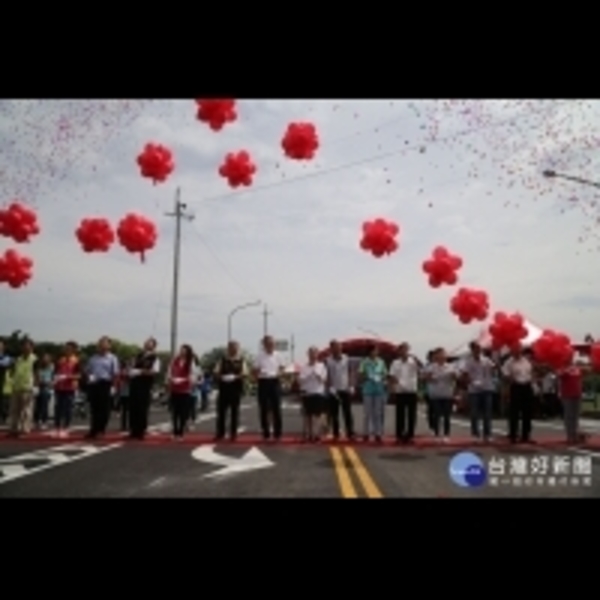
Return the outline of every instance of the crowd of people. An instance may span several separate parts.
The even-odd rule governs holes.
[[[470,346],[470,355],[457,362],[450,362],[442,347],[430,352],[424,364],[412,353],[407,343],[399,344],[394,360],[388,365],[379,355],[377,344],[373,345],[355,370],[338,341],[332,341],[325,356],[316,348],[309,348],[307,360],[297,374],[303,420],[302,441],[318,442],[326,435],[337,440],[343,432],[348,440],[383,442],[385,409],[388,402],[395,405],[395,437],[398,444],[413,444],[417,425],[417,407],[421,392],[426,402],[428,427],[441,443],[448,441],[451,434],[451,415],[457,388],[464,388],[469,410],[473,437],[484,442],[492,441],[493,393],[500,380],[507,389],[510,442],[531,443],[535,400],[535,386],[540,386],[548,398],[547,410],[557,411],[556,398],[560,398],[567,440],[571,445],[580,442],[579,424],[585,367],[575,364],[554,373],[537,365],[528,350],[515,350],[502,360],[492,360],[475,341]],[[48,423],[48,399],[54,395],[54,435],[61,438],[69,437],[75,393],[84,388],[90,408],[89,440],[106,434],[116,391],[121,418],[121,427],[132,439],[143,440],[148,432],[151,396],[161,370],[155,339],[148,339],[140,353],[130,361],[121,364],[112,352],[110,338],[101,337],[95,353],[86,362],[79,359],[76,344],[68,341],[60,357],[36,357],[32,341],[25,340],[18,358],[7,357],[0,341],[0,387],[2,391],[2,419],[9,419],[9,436],[21,436]],[[215,440],[237,439],[240,405],[249,379],[256,381],[261,432],[265,440],[279,440],[283,433],[281,380],[287,367],[270,336],[264,336],[262,349],[252,364],[247,364],[236,341],[231,341],[212,373],[218,389]],[[192,347],[184,343],[165,371],[174,440],[181,440],[196,416],[198,389],[206,381]],[[358,390],[363,408],[362,432],[357,436],[352,404]],[[558,394],[550,393],[549,381],[558,383]],[[206,388],[204,384],[201,407],[206,408]]]

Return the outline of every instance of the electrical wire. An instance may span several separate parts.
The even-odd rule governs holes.
[[[198,240],[212,257],[215,262],[217,263],[221,270],[230,280],[234,285],[244,293],[250,294],[253,297],[259,297],[256,291],[236,277],[226,263],[221,259],[219,255],[200,232],[194,224],[192,224],[189,229],[194,233]]]
[[[319,170],[288,179],[278,181],[234,191],[196,201],[205,203],[236,198],[242,195],[252,194],[271,189],[300,182],[345,170],[366,165],[375,162],[390,158],[411,151],[422,151],[424,141],[410,145],[404,145],[400,148],[390,151],[369,156],[365,158],[324,169]],[[426,143],[430,146],[468,136],[481,131],[488,130],[517,123],[525,119],[530,119],[556,110],[557,104],[531,111],[526,114],[508,118],[494,123],[466,129],[443,136],[435,137]]]

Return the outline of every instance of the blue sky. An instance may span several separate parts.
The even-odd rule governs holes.
[[[520,311],[540,326],[561,329],[577,340],[593,329],[592,316],[598,304],[593,265],[598,255],[596,190],[565,182],[545,180],[540,173],[547,168],[593,178],[597,172],[600,113],[597,101],[316,101],[298,100],[240,101],[240,120],[217,134],[195,120],[194,101],[34,101],[0,101],[2,202],[20,199],[38,208],[43,234],[20,249],[35,260],[35,278],[25,290],[1,289],[0,331],[22,328],[38,339],[93,340],[104,333],[137,342],[152,334],[168,347],[170,287],[174,223],[163,214],[171,210],[176,186],[196,218],[183,226],[180,337],[201,352],[226,340],[228,312],[237,305],[261,299],[271,308],[270,330],[277,338],[295,336],[299,357],[309,345],[325,345],[330,338],[364,336],[363,329],[395,341],[408,340],[419,353],[439,344],[451,349],[473,336],[480,326],[461,326],[447,308],[453,289],[431,290],[420,266],[437,244],[463,256],[462,284],[488,291],[495,310]],[[142,212],[158,224],[161,238],[144,265],[117,247],[107,255],[85,255],[78,247],[73,233],[82,217],[102,216],[116,220],[130,211]],[[359,250],[361,223],[379,217],[395,220],[401,226],[400,252],[380,261]],[[322,146],[315,161],[303,164],[284,159],[280,146],[281,135],[291,121],[313,121],[319,129]],[[150,140],[171,147],[178,167],[168,183],[155,186],[140,177],[134,159]],[[253,188],[232,191],[216,172],[226,152],[248,149],[259,168]],[[253,350],[263,330],[259,307],[240,312],[234,319],[234,336]],[[0,240],[0,252],[11,246],[8,240]]]

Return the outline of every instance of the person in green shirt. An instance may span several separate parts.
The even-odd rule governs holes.
[[[386,401],[386,386],[388,375],[388,370],[384,361],[380,358],[377,346],[372,346],[369,351],[369,355],[361,363],[359,367],[359,380],[361,385],[364,413],[364,441],[369,441],[372,436],[377,443],[382,443],[384,432],[384,416]]]
[[[33,351],[33,343],[29,340],[24,340],[21,355],[15,360],[13,369],[12,382],[12,395],[10,401],[10,410],[9,433],[10,437],[16,437],[30,432],[32,423],[32,412],[35,383],[35,371],[37,359]]]

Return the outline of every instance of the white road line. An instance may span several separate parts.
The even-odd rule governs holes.
[[[5,476],[0,477],[0,485],[6,484],[21,478],[33,475],[55,468],[81,460],[95,456],[102,453],[122,447],[122,443],[117,443],[102,447],[86,445],[71,444],[43,451],[33,452],[6,458],[0,461],[0,469]],[[25,467],[26,463],[39,460],[49,460],[54,461],[47,464],[29,469]],[[70,457],[60,453],[60,450],[66,451],[81,450],[81,454]]]

